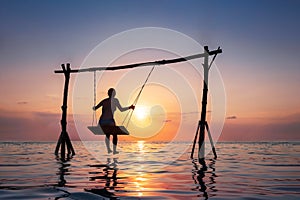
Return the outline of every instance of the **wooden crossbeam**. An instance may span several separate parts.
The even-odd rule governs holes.
[[[204,57],[208,54],[209,55],[216,55],[220,53],[222,53],[222,49],[218,48],[218,49],[199,54],[191,55],[192,56],[181,57],[173,59],[164,60],[156,61],[145,62],[137,63],[132,64],[115,66],[109,67],[94,67],[79,69],[72,69],[68,72],[73,73],[87,72],[100,71],[111,71],[125,69],[140,67],[158,65],[163,65],[176,63],[180,62],[184,62],[190,60]],[[62,70],[56,70],[53,72],[58,73],[64,73],[64,71]]]

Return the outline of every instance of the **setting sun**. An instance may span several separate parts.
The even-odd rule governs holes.
[[[152,121],[151,117],[150,112],[151,109],[149,107],[142,105],[137,105],[133,113],[133,123],[138,127],[144,128],[149,126],[150,124],[151,126]]]
[[[145,106],[137,106],[134,111],[134,116],[135,114],[136,119],[140,120],[144,120],[147,116],[148,114],[149,116],[149,109]]]

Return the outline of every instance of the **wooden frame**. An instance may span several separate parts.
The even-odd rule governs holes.
[[[101,71],[105,70],[110,71],[133,68],[140,67],[150,66],[157,65],[155,66],[177,63],[199,58],[204,58],[204,62],[203,66],[204,72],[203,88],[202,105],[201,118],[198,125],[195,137],[191,154],[191,158],[193,158],[194,150],[199,131],[199,135],[198,144],[199,144],[198,155],[199,163],[205,166],[204,155],[204,146],[205,132],[205,128],[207,129],[212,146],[213,151],[216,157],[216,153],[211,137],[207,122],[206,121],[207,96],[208,92],[208,76],[209,70],[217,54],[222,53],[222,49],[219,48],[213,51],[209,51],[208,47],[204,45],[204,53],[189,56],[166,60],[155,61],[139,63],[109,67],[94,67],[79,69],[71,69],[69,63],[67,63],[67,67],[65,67],[65,64],[62,64],[62,70],[55,70],[54,73],[63,73],[65,76],[64,94],[63,99],[62,113],[61,126],[62,130],[55,150],[55,154],[58,155],[59,149],[61,146],[61,157],[65,159],[65,147],[67,146],[68,151],[68,155],[76,155],[70,139],[66,130],[67,126],[67,105],[68,89],[70,74],[75,73]],[[214,57],[210,64],[208,63],[210,55],[214,55]]]

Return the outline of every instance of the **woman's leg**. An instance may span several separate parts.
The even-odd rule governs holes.
[[[105,143],[107,148],[107,152],[109,153],[113,152],[112,151],[110,147],[110,134],[106,134],[105,141]]]
[[[113,134],[113,153],[115,154],[120,153],[115,149],[117,149],[118,137],[118,135],[117,134]]]
[[[115,126],[115,122],[114,119],[110,119],[106,120],[104,118],[104,120],[100,118],[99,121],[99,125],[102,126]],[[110,147],[110,134],[106,134],[106,136],[105,141],[108,153],[111,153],[112,151]],[[113,144],[117,144],[118,139],[113,135]],[[113,147],[115,151],[116,146],[115,148],[116,145],[113,145],[115,147]]]

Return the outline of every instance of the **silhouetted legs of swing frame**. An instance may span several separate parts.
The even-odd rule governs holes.
[[[205,160],[204,156],[205,152],[205,128],[206,128],[212,148],[215,158],[217,158],[217,155],[214,146],[209,127],[206,121],[207,100],[208,90],[208,81],[209,69],[211,68],[212,64],[215,59],[217,55],[217,54],[222,52],[219,47],[217,52],[211,51],[209,51],[208,46],[204,46],[204,61],[203,66],[204,74],[203,72],[204,77],[203,84],[202,105],[201,118],[198,124],[193,144],[191,155],[191,159],[193,159],[193,156],[197,139],[199,133],[199,138],[198,142],[199,146],[198,153],[198,159],[199,163],[203,166],[203,170],[207,169],[206,168]],[[210,55],[214,55],[213,59],[211,61],[209,65],[209,57]]]
[[[214,156],[215,160],[217,157],[217,156],[213,141],[208,124],[206,121],[204,122],[199,121],[198,124],[195,136],[193,143],[191,155],[191,158],[193,158],[194,150],[195,150],[195,146],[197,141],[198,135],[199,133],[199,137],[198,142],[199,143],[199,147],[198,152],[199,150],[198,157],[199,163],[204,167],[206,166],[204,158],[205,150],[204,135],[205,137],[205,130],[206,128],[209,138],[210,142]],[[200,137],[204,137],[202,138],[200,138]],[[201,142],[202,141],[204,142]]]
[[[61,126],[62,130],[56,146],[55,153],[55,155],[58,155],[59,149],[60,147],[61,149],[61,158],[63,159],[66,157],[65,156],[66,147],[67,145],[68,155],[75,155],[75,152],[71,142],[68,134],[66,130],[67,128],[67,106],[68,90],[70,75],[70,71],[71,71],[69,62],[68,64],[67,62],[67,69],[63,63],[61,66],[63,70],[65,77],[64,93],[63,100],[63,104],[61,108],[62,109],[62,113]]]

